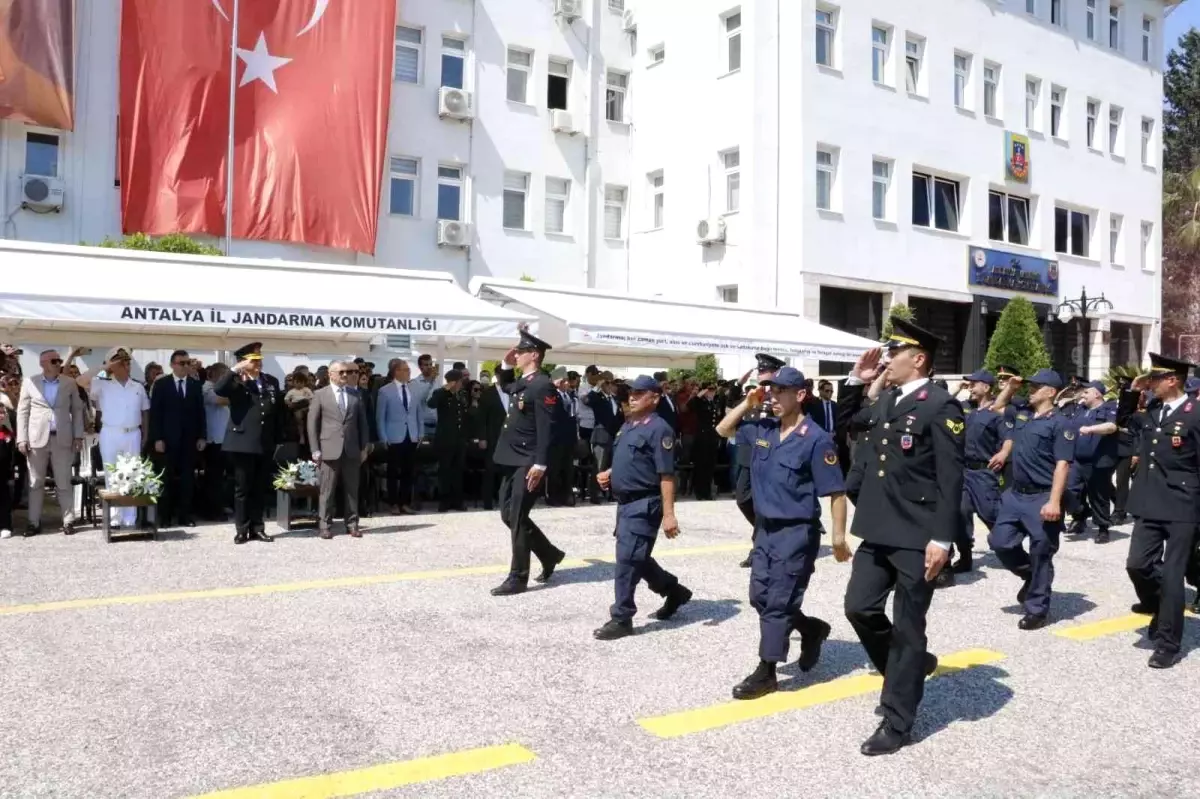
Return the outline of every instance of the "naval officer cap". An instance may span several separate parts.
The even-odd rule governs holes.
[[[654,376],[646,375],[639,375],[629,386],[629,390],[633,392],[648,392],[661,393],[661,388],[660,383]]]
[[[234,352],[234,356],[239,360],[262,360],[262,356],[261,352],[262,346],[262,342],[252,342],[242,347]]]
[[[1021,376],[1021,372],[1017,367],[1010,365],[999,365],[997,371],[997,377],[1002,379]]]
[[[132,358],[129,352],[123,347],[114,347],[108,351],[106,360],[109,362],[116,361],[131,361]]]
[[[550,376],[552,380],[557,381],[567,379],[568,375],[568,371],[565,367],[559,366],[554,369]]]
[[[994,385],[996,378],[989,370],[981,369],[967,375],[966,380],[970,382],[977,382],[984,383],[988,385]]]
[[[550,345],[523,328],[521,331],[521,337],[515,349],[519,352],[531,352],[536,351],[544,354],[548,350],[553,348]]]
[[[892,318],[893,333],[884,346],[890,351],[895,351],[913,347],[918,348],[933,356],[942,342],[938,336],[922,328],[911,321],[899,318]]]
[[[784,366],[775,372],[774,376],[768,379],[761,381],[761,385],[784,389],[798,389],[807,387],[805,377],[802,372],[793,367],[788,366]]]
[[[1039,386],[1049,386],[1057,390],[1062,388],[1064,384],[1062,378],[1055,370],[1044,368],[1038,370],[1027,382]]]
[[[756,367],[758,372],[774,372],[785,366],[785,362],[781,359],[767,353],[757,353],[755,356],[757,362]]]
[[[1184,381],[1195,367],[1193,364],[1156,353],[1150,353],[1151,367],[1146,375],[1153,379],[1164,377],[1174,374]]]

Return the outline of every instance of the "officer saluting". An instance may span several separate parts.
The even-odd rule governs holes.
[[[665,621],[692,598],[692,592],[680,584],[676,576],[664,570],[651,556],[660,525],[668,538],[674,538],[680,533],[675,514],[675,441],[673,428],[655,412],[661,390],[658,382],[643,374],[632,383],[629,399],[631,414],[615,437],[612,468],[596,475],[600,488],[612,491],[617,501],[615,601],[610,611],[611,619],[593,633],[599,640],[613,640],[632,634],[632,618],[636,611],[634,593],[637,585],[643,578],[651,589],[667,601],[652,617]]]
[[[893,337],[885,344],[891,357],[885,379],[896,388],[883,394],[872,408],[871,427],[875,461],[865,468],[851,532],[863,540],[854,555],[852,572],[845,599],[845,612],[875,667],[885,676],[880,703],[883,719],[875,733],[860,747],[865,756],[889,754],[908,744],[916,711],[923,695],[925,677],[936,669],[937,658],[926,651],[926,616],[933,594],[933,581],[946,563],[950,544],[960,523],[959,514],[963,484],[963,436],[965,425],[960,405],[946,390],[929,381],[939,338],[909,321],[895,319]],[[847,383],[852,400],[838,415],[857,413],[864,383],[875,380],[881,352],[877,349],[863,353]],[[894,627],[885,614],[887,595],[896,590]]]
[[[235,544],[244,544],[251,538],[266,542],[273,542],[273,537],[266,534],[263,519],[264,494],[270,480],[275,444],[282,436],[283,419],[282,400],[279,384],[273,376],[262,372],[261,342],[254,342],[241,348],[234,353],[239,362],[213,385],[214,394],[229,400],[229,419],[221,450],[229,455],[234,477]]]
[[[564,556],[529,518],[550,461],[550,450],[553,443],[553,419],[560,397],[549,378],[540,369],[549,345],[524,329],[517,346],[508,352],[497,372],[500,388],[510,396],[509,411],[492,459],[502,473],[499,499],[501,517],[511,534],[512,554],[509,576],[491,592],[495,597],[523,593],[528,584],[531,551],[542,563],[542,572],[535,580],[546,583]]]
[[[735,446],[734,490],[736,505],[753,527],[755,523],[755,513],[751,488],[751,466],[753,445],[739,442]],[[786,363],[780,359],[767,353],[757,353],[756,357],[757,379],[760,385],[773,376]],[[756,421],[771,417],[770,404],[764,403],[753,412],[747,420]],[[742,391],[740,386],[735,386],[731,392],[731,399],[741,401]],[[750,554],[739,565],[745,569],[751,566],[753,548]]]
[[[1076,428],[1054,406],[1055,395],[1063,386],[1061,377],[1051,369],[1041,369],[1032,376],[1028,408],[1018,411],[1012,421],[1006,422],[1007,436],[1012,442],[1013,483],[1002,499],[999,514],[989,537],[989,544],[1003,565],[1023,581],[1016,600],[1024,606],[1025,614],[1017,624],[1021,630],[1035,630],[1047,625],[1054,572],[1052,560],[1064,529],[1062,501],[1075,448]],[[1003,408],[1022,380],[1014,376],[1006,385],[997,402]],[[1028,554],[1022,547],[1024,537],[1030,538]]]
[[[1156,647],[1147,664],[1154,669],[1170,668],[1177,661],[1183,627],[1184,581],[1198,520],[1197,491],[1200,487],[1200,403],[1184,394],[1184,384],[1192,364],[1151,353],[1151,370],[1132,384],[1135,391],[1148,385],[1155,398],[1147,406],[1148,426],[1141,434],[1139,465],[1130,494],[1130,512],[1136,519],[1127,560],[1127,570],[1139,600],[1132,610],[1153,615],[1148,634]]]

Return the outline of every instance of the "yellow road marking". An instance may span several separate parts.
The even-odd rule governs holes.
[[[346,577],[287,583],[156,593],[152,594],[89,598],[17,605],[0,606],[0,616],[22,615],[58,611],[88,609],[111,606],[152,604],[201,599],[212,599],[352,587],[469,576],[508,574],[509,567],[505,565],[486,565],[435,570]],[[685,548],[665,548],[654,553],[656,558],[664,558],[746,551],[747,543]],[[579,568],[601,563],[612,563],[611,556],[587,559],[565,559],[558,568]]]
[[[756,700],[742,701],[736,700],[707,707],[639,720],[638,724],[659,738],[673,738],[727,726],[788,711],[801,709],[880,691],[883,683],[882,676],[870,674],[841,678],[792,691],[780,691]],[[1006,657],[1001,653],[984,649],[973,649],[939,658],[939,666],[933,676],[940,676],[999,661]]]
[[[537,757],[533,752],[517,744],[506,744],[405,761],[390,763],[362,769],[288,780],[209,793],[192,799],[323,799],[351,796],[502,768],[532,761]]]
[[[1143,614],[1131,614],[1096,622],[1068,627],[1054,631],[1054,635],[1076,641],[1084,641],[1119,633],[1133,631],[1148,626],[1151,616]],[[1185,611],[1185,615],[1194,617],[1196,615],[1190,611]]]

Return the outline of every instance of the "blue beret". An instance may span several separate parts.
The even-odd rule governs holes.
[[[981,382],[992,386],[995,382],[995,377],[990,371],[984,370],[979,370],[969,374],[966,378],[967,380],[973,382]]]
[[[1046,367],[1037,371],[1033,376],[1028,379],[1028,383],[1044,386],[1049,386],[1059,390],[1063,387],[1063,381],[1060,375],[1055,371]]]
[[[660,384],[652,376],[646,375],[640,375],[629,385],[630,391],[640,391],[661,392]]]
[[[793,367],[788,366],[784,366],[777,371],[773,377],[762,382],[763,385],[768,385],[780,388],[801,388],[805,387],[806,381],[803,373]]]

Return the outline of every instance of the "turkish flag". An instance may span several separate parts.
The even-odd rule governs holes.
[[[232,229],[235,238],[299,242],[374,253],[391,105],[395,0],[240,0],[235,88]],[[120,151],[123,230],[158,235],[182,231],[224,236],[230,102],[230,54],[234,0],[123,0],[120,65]]]

